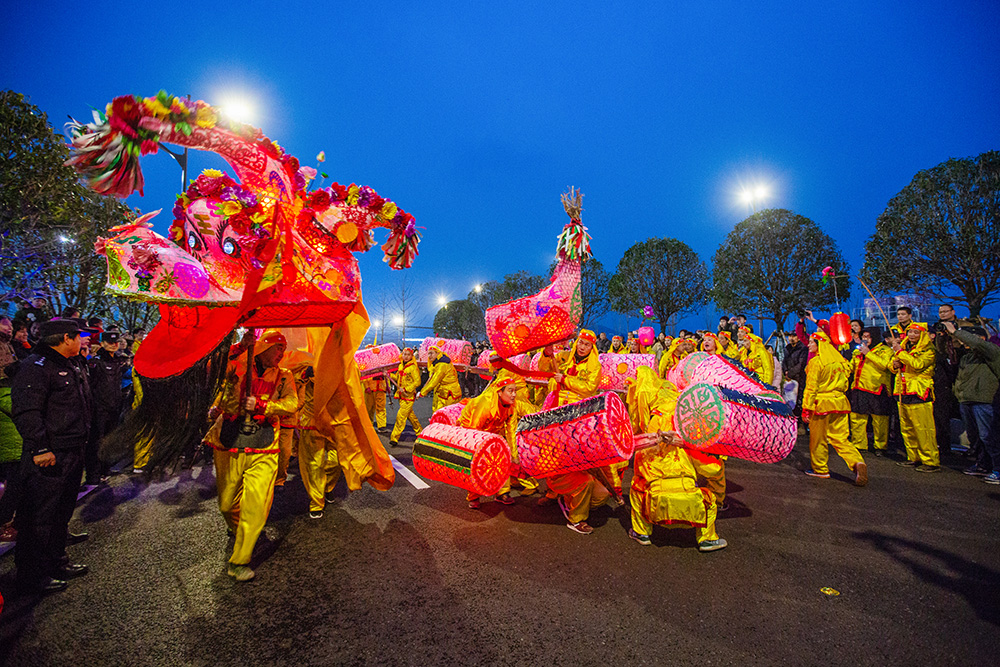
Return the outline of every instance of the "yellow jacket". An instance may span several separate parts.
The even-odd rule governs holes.
[[[270,448],[258,450],[242,450],[251,453],[273,453],[279,451],[278,442],[281,418],[295,414],[299,408],[299,401],[295,382],[291,371],[275,367],[264,369],[263,374],[258,377],[255,368],[252,382],[253,392],[259,402],[254,415],[261,416],[274,427],[274,437]],[[222,389],[213,406],[221,413],[206,435],[204,441],[216,449],[224,449],[219,439],[224,420],[238,418],[243,395],[245,364],[230,363],[227,369],[227,375]]]
[[[601,367],[596,347],[592,348],[588,356],[581,362],[576,362],[576,342],[570,352],[560,363],[558,372],[564,375],[562,383],[557,385],[554,379],[549,382],[549,391],[559,391],[557,402],[559,406],[577,402],[594,394],[600,381]]]
[[[499,401],[499,392],[494,388],[496,383],[492,384],[478,396],[469,400],[463,409],[458,421],[458,426],[493,433],[507,439],[513,459],[517,462],[517,453],[515,435],[519,417],[516,405],[504,406]]]
[[[817,415],[823,415],[835,413],[850,413],[850,405],[845,393],[849,386],[850,365],[831,344],[825,333],[817,332],[812,337],[822,336],[823,340],[818,340],[819,350],[808,363],[806,367],[806,380],[802,402],[803,409]]]
[[[420,372],[416,360],[412,360],[408,362],[400,362],[398,369],[394,376],[397,386],[396,397],[402,400],[412,401],[415,400],[417,390],[420,385]]]
[[[668,372],[682,359],[687,356],[688,352],[679,351],[678,348],[683,339],[677,338],[670,342],[668,349],[663,354],[660,360],[658,368],[659,377],[665,379]]]
[[[916,396],[919,402],[934,401],[933,380],[936,361],[934,350],[927,332],[922,330],[920,338],[916,344],[912,346],[908,341],[904,342],[903,349],[895,353],[894,360],[898,361],[903,365],[901,369],[897,370],[893,368],[893,372],[897,374],[894,390],[895,396]]]
[[[874,394],[882,393],[883,387],[888,388],[891,382],[891,364],[893,356],[892,348],[880,343],[870,349],[867,355],[862,355],[858,350],[854,350],[851,366],[852,373],[850,384],[850,388]]]
[[[429,366],[430,370],[430,377],[420,392],[420,396],[425,396],[434,391],[436,397],[443,400],[460,399],[462,395],[461,387],[458,381],[456,370],[448,357],[444,356]]]
[[[751,342],[749,348],[741,347],[739,361],[750,370],[754,371],[762,382],[768,384],[772,383],[774,373],[772,356],[765,348],[761,339],[757,336],[753,334],[749,334]]]
[[[634,505],[649,523],[705,526],[707,522],[707,505],[709,493],[697,486],[697,475],[709,478],[719,475],[723,466],[717,457],[684,449],[675,445],[661,445],[636,452],[631,491],[634,496]],[[637,431],[650,433],[673,430],[673,415],[678,393],[672,384],[655,378],[651,369],[639,368],[636,382],[629,388],[627,405]]]
[[[373,393],[386,393],[386,388],[385,377],[382,373],[365,379],[362,382],[366,392]]]

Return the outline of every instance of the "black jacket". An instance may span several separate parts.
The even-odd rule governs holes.
[[[124,394],[122,390],[122,381],[129,367],[130,359],[125,356],[114,355],[101,348],[96,355],[87,361],[89,372],[89,381],[93,397],[95,409],[101,414],[110,415],[120,415],[124,406]]]
[[[23,448],[33,456],[55,450],[70,450],[82,448],[88,440],[92,416],[92,398],[82,358],[76,356],[70,360],[48,346],[40,345],[35,352],[22,362],[13,381],[11,390],[13,421],[23,439]]]
[[[953,335],[970,348],[962,353],[959,359],[957,375],[953,387],[954,394],[959,402],[992,403],[999,386],[998,376],[1000,376],[1000,347],[969,332],[959,330]]]

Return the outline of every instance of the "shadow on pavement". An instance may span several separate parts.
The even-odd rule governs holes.
[[[925,582],[962,595],[980,618],[994,625],[1000,625],[1000,607],[996,604],[1000,596],[1000,572],[975,563],[959,555],[933,547],[924,543],[872,531],[854,533],[855,537],[869,542],[876,548],[910,569]],[[938,561],[936,567],[925,563],[928,558]]]

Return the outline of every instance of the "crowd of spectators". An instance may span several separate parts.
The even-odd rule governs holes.
[[[12,318],[0,315],[0,482],[4,483],[0,503],[0,541],[17,541],[15,557],[20,585],[35,590],[47,591],[65,588],[67,579],[86,573],[87,567],[70,561],[64,547],[87,538],[86,534],[70,534],[67,527],[82,483],[97,485],[106,482],[108,470],[97,454],[100,439],[118,425],[131,404],[131,358],[144,333],[139,329],[126,335],[113,326],[105,327],[104,316],[82,317],[78,308],[66,307],[54,318],[44,297],[36,297],[20,304]]]

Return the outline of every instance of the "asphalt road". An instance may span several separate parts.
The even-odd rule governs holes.
[[[675,665],[777,664],[996,665],[1000,640],[1000,490],[957,472],[966,462],[957,456],[944,462],[953,469],[932,476],[896,466],[887,459],[869,458],[871,483],[855,489],[842,461],[833,459],[831,480],[806,478],[807,443],[803,439],[785,462],[767,466],[734,460],[727,466],[732,508],[717,524],[730,547],[707,555],[696,551],[692,530],[657,530],[650,548],[627,539],[628,509],[599,508],[590,516],[596,532],[586,537],[567,530],[558,509],[524,498],[508,508],[489,502],[479,511],[467,509],[463,491],[436,483],[419,490],[400,476],[388,493],[365,488],[331,504],[321,520],[308,520],[306,495],[296,478],[276,499],[266,531],[255,551],[256,581],[239,585],[224,573],[228,544],[210,467],[198,467],[170,480],[149,484],[122,474],[82,501],[71,527],[90,531],[90,541],[69,548],[73,558],[92,567],[65,592],[39,599],[15,598],[12,556],[0,558],[0,589],[7,601],[0,619],[0,663],[15,665],[398,665]],[[410,467],[409,446],[389,450],[402,463]],[[418,401],[418,414],[426,424],[430,399]]]

